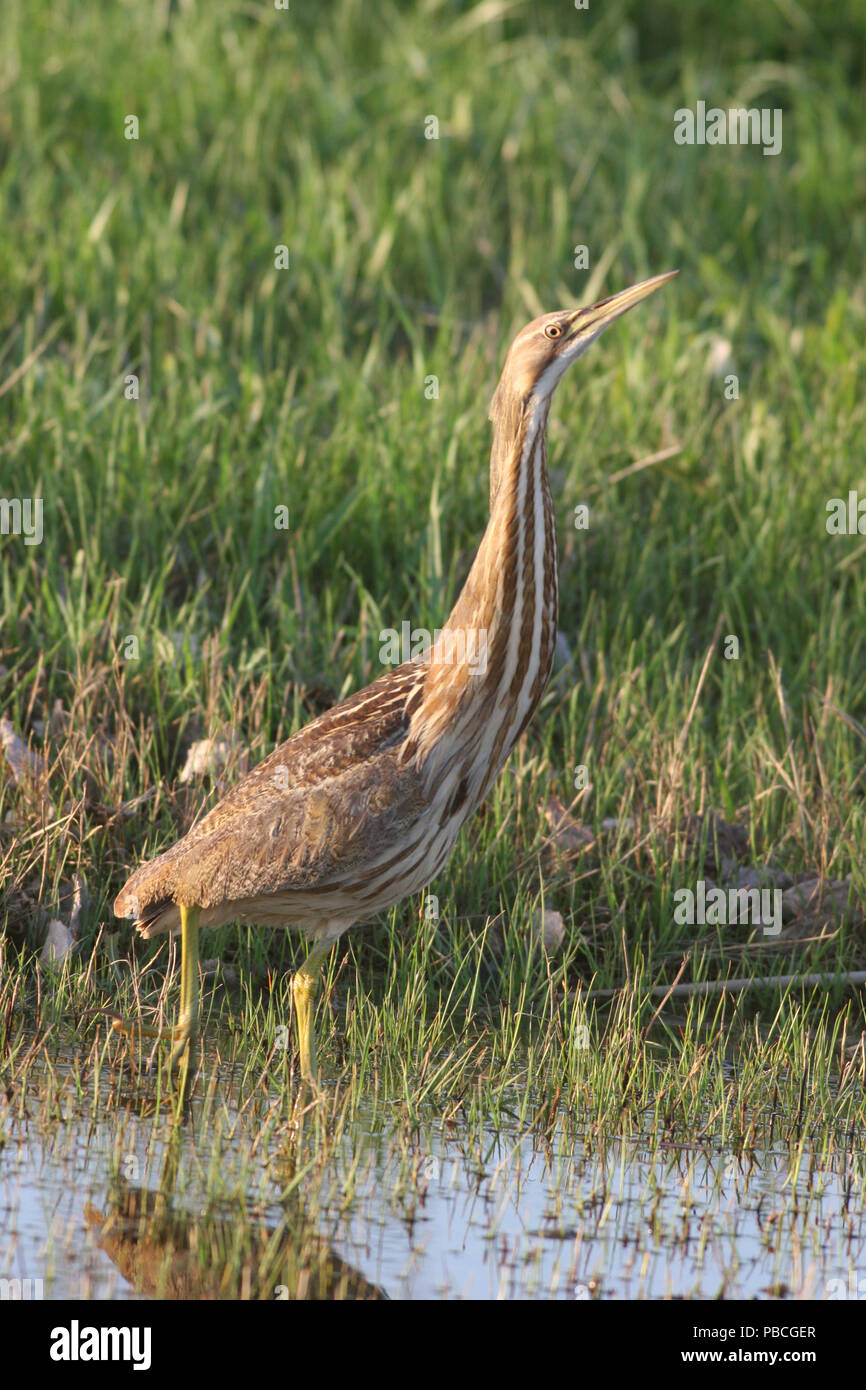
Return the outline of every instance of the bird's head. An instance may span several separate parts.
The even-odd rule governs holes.
[[[554,312],[535,319],[519,332],[510,348],[497,392],[491,407],[491,419],[496,419],[497,405],[506,397],[526,409],[549,400],[557,384],[568,369],[612,322],[648,296],[679,272],[673,271],[653,277],[587,307]]]

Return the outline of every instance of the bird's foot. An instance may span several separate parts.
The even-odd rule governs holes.
[[[181,1008],[179,1022],[175,1027],[157,1029],[142,1025],[130,1024],[115,1016],[112,1027],[131,1039],[136,1036],[153,1038],[157,1041],[171,1041],[173,1045],[170,1061],[170,1068],[182,1061],[181,1096],[185,1097],[188,1091],[188,1083],[195,1070],[200,1006],[198,976],[199,942],[199,907],[181,905]]]
[[[145,1038],[160,1042],[171,1042],[173,1046],[169,1066],[174,1067],[187,1053],[193,1049],[197,1040],[197,1030],[192,1020],[181,1020],[179,1024],[167,1027],[156,1027],[132,1022],[113,1015],[112,1029],[120,1033],[132,1044],[136,1038]]]

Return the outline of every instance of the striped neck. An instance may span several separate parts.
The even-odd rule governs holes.
[[[448,766],[469,755],[472,775],[471,802],[477,802],[492,782],[537,706],[552,667],[556,639],[558,594],[555,525],[546,467],[546,435],[550,400],[528,405],[511,401],[501,415],[491,456],[491,512],[486,530],[462,591],[434,649],[423,702],[425,730],[420,739],[429,752],[440,738]],[[453,654],[462,642],[466,652],[484,653],[484,661],[454,661]]]

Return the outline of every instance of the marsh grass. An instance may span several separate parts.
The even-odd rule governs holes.
[[[279,986],[266,1001],[248,1001],[243,1029],[210,1018],[192,1102],[182,1116],[161,1056],[151,1072],[136,1066],[103,1027],[88,1042],[74,1026],[73,1000],[60,989],[45,1008],[38,1037],[12,997],[14,973],[4,972],[3,1164],[25,1151],[45,1192],[76,1193],[91,1238],[132,1288],[155,1298],[364,1298],[412,1289],[433,1223],[469,1221],[463,1246],[490,1248],[493,1291],[501,1296],[741,1296],[761,1276],[765,1295],[826,1297],[832,1277],[846,1283],[863,1218],[863,1042],[852,1048],[836,999],[789,994],[757,1018],[721,1000],[691,999],[685,1009],[652,1019],[642,977],[603,1012],[561,991],[554,973],[533,1029],[509,1006],[483,1024],[472,1012],[472,972],[448,1007],[405,1021],[405,998],[427,999],[424,952],[413,967],[387,983],[381,1000],[337,978],[330,996],[342,1040],[327,1043],[330,1074],[321,1100],[301,1106],[290,1051],[276,1043],[288,996]],[[43,1253],[49,1282],[72,1296],[105,1296],[105,1274],[70,1220],[58,1220],[59,1193]],[[376,1243],[377,1229],[391,1250],[400,1237],[411,1256],[401,1274]],[[507,1238],[510,1211],[523,1212],[524,1245]],[[484,1284],[484,1259],[474,1256],[475,1289]]]

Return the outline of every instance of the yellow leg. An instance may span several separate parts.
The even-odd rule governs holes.
[[[198,977],[199,943],[199,907],[181,905],[181,1001],[179,1022],[175,1027],[159,1029],[129,1024],[119,1019],[114,1020],[114,1028],[129,1036],[139,1033],[144,1036],[171,1041],[175,1044],[171,1056],[172,1066],[187,1054],[186,1076],[190,1073],[195,1059],[200,1007]]]
[[[292,983],[292,993],[297,1022],[301,1075],[302,1079],[313,1087],[317,1086],[317,1066],[315,1042],[314,1010],[319,981],[319,969],[322,961],[330,952],[333,941],[315,944],[304,964],[295,973]]]
[[[182,946],[181,969],[181,1009],[179,1022],[175,1034],[176,1039],[171,1058],[172,1065],[179,1061],[189,1047],[188,1063],[192,1064],[197,1043],[200,1007],[200,996],[198,976],[199,948],[199,907],[181,905]]]

